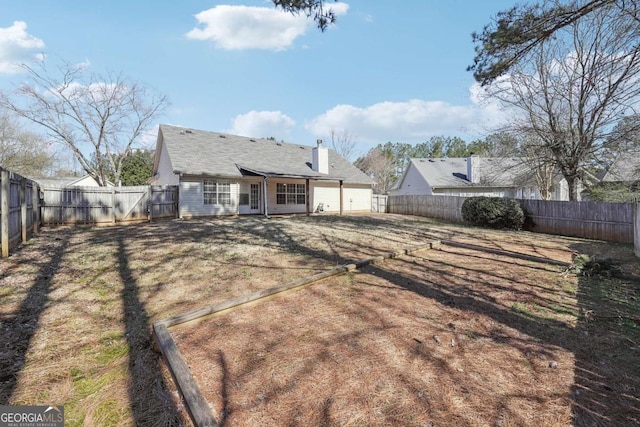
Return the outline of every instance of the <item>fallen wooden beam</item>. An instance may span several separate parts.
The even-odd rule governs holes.
[[[154,332],[154,336],[160,350],[169,367],[171,373],[186,403],[186,407],[193,422],[197,427],[219,427],[207,402],[202,395],[199,388],[168,330],[163,324],[155,324],[153,328]]]

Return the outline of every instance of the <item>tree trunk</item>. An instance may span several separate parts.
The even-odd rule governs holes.
[[[569,193],[569,201],[578,201],[578,190],[577,188],[579,181],[578,177],[574,176],[565,176],[566,181],[567,181]]]

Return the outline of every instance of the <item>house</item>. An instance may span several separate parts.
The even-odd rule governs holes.
[[[472,155],[467,158],[417,158],[411,159],[407,168],[392,190],[390,195],[443,195],[467,197],[474,196],[488,196],[531,199],[541,199],[540,191],[533,172],[521,158],[482,158],[476,155]],[[551,200],[568,200],[569,195],[567,181],[556,173],[551,179]]]
[[[334,151],[324,148],[320,139],[315,147],[166,125],[159,126],[151,184],[168,185],[179,185],[179,216],[183,218],[206,216],[246,214],[284,214],[322,212],[342,212],[371,211],[373,180]]]
[[[89,187],[98,187],[99,185],[97,181],[89,174],[82,176],[61,177],[49,178],[39,178],[33,179],[37,182],[44,187],[54,187],[58,188],[65,187],[76,187],[80,186]],[[110,182],[108,186],[114,186]]]
[[[629,186],[640,187],[640,153],[627,153],[617,157],[601,178],[601,183],[607,183],[624,184]]]

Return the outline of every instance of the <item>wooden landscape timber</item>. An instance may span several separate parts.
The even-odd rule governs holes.
[[[423,245],[416,246],[357,261],[353,263],[340,266],[327,271],[309,276],[278,286],[259,291],[196,310],[168,318],[154,323],[153,328],[154,337],[158,348],[166,362],[179,390],[183,397],[189,414],[195,426],[200,427],[217,427],[218,425],[212,412],[175,343],[168,328],[202,320],[207,317],[213,315],[225,314],[233,310],[299,290],[320,280],[355,270],[375,263],[428,249],[440,249],[441,242],[436,240]]]

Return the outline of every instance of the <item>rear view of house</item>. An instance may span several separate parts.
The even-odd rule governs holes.
[[[319,140],[314,147],[165,125],[159,127],[151,184],[170,185],[179,185],[179,216],[184,217],[248,214],[290,214],[294,213],[371,211],[372,179],[332,150],[325,148]]]

